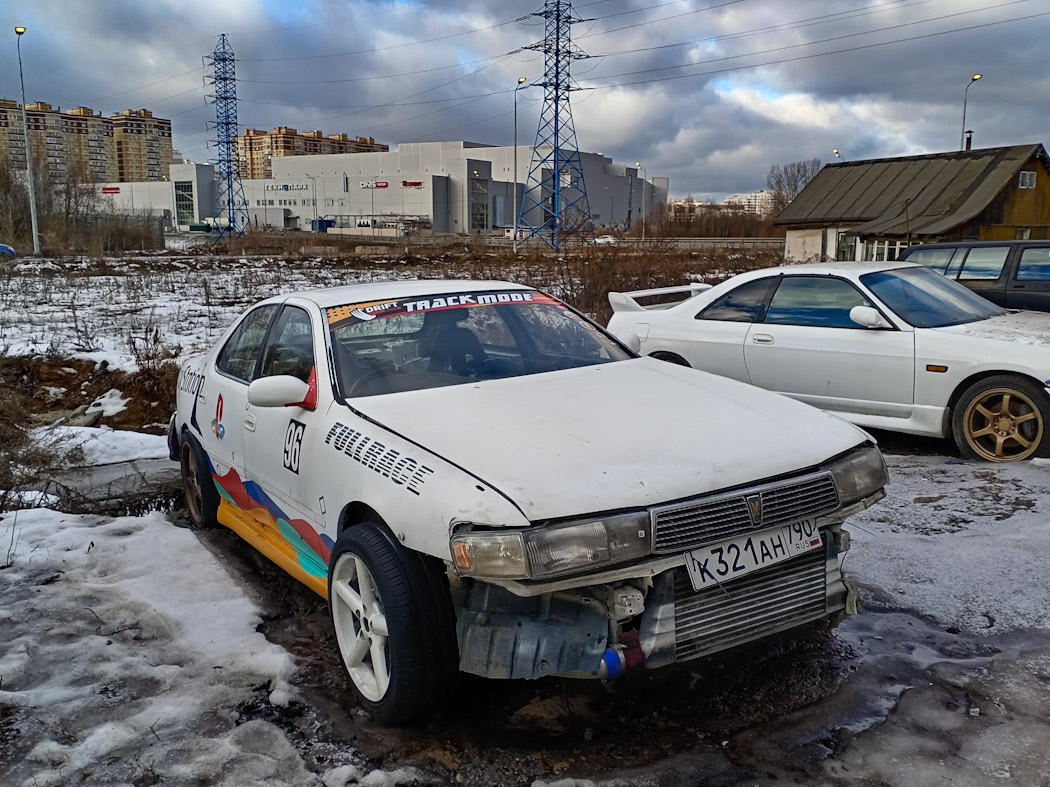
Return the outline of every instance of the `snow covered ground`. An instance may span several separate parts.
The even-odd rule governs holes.
[[[339,285],[393,278],[398,274],[381,269],[347,269],[319,259],[289,261],[272,258],[234,258],[217,261],[210,257],[164,257],[94,260],[24,260],[0,272],[0,351],[8,355],[49,354],[95,361],[106,360],[112,369],[136,370],[144,354],[155,350],[158,339],[164,349],[179,349],[182,357],[206,348],[246,306],[272,295],[311,287]]]
[[[238,711],[261,689],[269,702],[284,706],[295,699],[295,663],[289,653],[257,632],[259,609],[191,531],[174,526],[167,514],[114,518],[72,515],[41,508],[7,513],[0,521],[0,565],[10,564],[0,575],[0,754],[6,729],[15,758],[0,761],[0,784],[30,787],[71,784],[138,784],[155,776],[174,784],[273,785],[393,785],[414,780],[412,772],[364,774],[350,751],[332,753],[337,765],[320,774],[311,773],[277,727],[260,719],[238,724]],[[106,463],[155,456],[158,437],[103,431],[85,444],[85,455]],[[27,736],[33,744],[23,751],[20,745]]]
[[[258,718],[240,724],[242,709],[260,697],[280,706],[296,702],[296,665],[290,654],[257,632],[261,611],[192,531],[175,526],[166,514],[116,518],[71,515],[40,508],[8,513],[0,521],[0,558],[11,565],[0,574],[0,749],[19,753],[11,762],[0,761],[0,782],[19,787],[71,784],[140,784],[156,777],[173,784],[376,786],[426,782],[424,775],[410,768],[368,772],[350,749],[331,751],[331,768],[313,773],[279,727]],[[870,600],[927,615],[944,625],[988,634],[1035,627],[1050,628],[1050,585],[1042,579],[1043,556],[1050,551],[1050,468],[1043,462],[999,466],[963,464],[945,457],[890,456],[892,479],[887,500],[850,521],[854,541],[845,566]],[[108,462],[156,455],[157,437],[112,432],[100,434],[87,455]]]
[[[243,587],[191,531],[175,526],[167,514],[153,513],[139,517],[78,516],[35,507],[0,516],[0,580],[0,784],[23,787],[75,784],[172,784],[370,786],[429,783],[433,778],[410,768],[370,769],[352,748],[333,748],[324,767],[306,761],[279,725],[244,713],[259,701],[283,707],[297,702],[298,665],[288,652],[259,634],[260,610]],[[870,607],[915,611],[942,627],[992,638],[1028,629],[1050,629],[1050,584],[1045,577],[1046,554],[1050,554],[1050,467],[1044,460],[1012,465],[969,464],[944,456],[890,456],[891,482],[886,500],[849,522],[854,544],[843,563]],[[0,351],[9,354],[38,353],[106,360],[114,368],[133,369],[156,340],[185,356],[208,345],[246,305],[276,292],[397,275],[384,271],[332,269],[319,261],[298,262],[230,260],[222,273],[201,274],[198,259],[109,261],[101,276],[91,264],[26,261],[0,279]],[[165,461],[163,437],[95,429],[67,428],[48,436],[76,446],[77,465],[110,466],[126,461]],[[586,780],[560,780],[552,774],[546,785],[585,785]],[[106,406],[120,406],[116,394]]]

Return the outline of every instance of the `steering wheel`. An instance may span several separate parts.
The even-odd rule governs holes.
[[[380,367],[364,373],[356,379],[348,391],[347,396],[351,398],[360,394],[360,392],[377,380],[388,376],[389,371]]]

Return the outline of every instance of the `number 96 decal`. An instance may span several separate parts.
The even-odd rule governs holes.
[[[301,451],[301,445],[305,430],[305,424],[290,418],[284,441],[283,461],[284,467],[297,475],[299,470]]]

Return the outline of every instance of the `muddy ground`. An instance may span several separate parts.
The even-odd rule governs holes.
[[[612,686],[586,681],[497,682],[465,676],[458,701],[450,710],[422,725],[388,729],[374,722],[356,706],[336,657],[325,602],[270,564],[228,530],[199,531],[198,537],[229,569],[264,612],[263,633],[296,656],[300,699],[284,708],[268,703],[269,686],[259,685],[255,700],[238,709],[240,723],[260,718],[281,727],[311,770],[322,772],[350,748],[374,768],[416,767],[425,784],[444,785],[696,785],[1014,785],[1050,787],[1050,631],[1023,631],[992,637],[942,625],[887,601],[878,588],[862,588],[867,607],[835,629],[815,625],[751,647],[651,673]],[[115,387],[131,398],[132,409],[102,420],[108,426],[160,431],[170,408],[165,393],[173,388],[162,372],[127,376],[85,362],[8,359],[0,371],[7,384],[26,393],[33,414],[75,408]],[[897,456],[953,455],[948,442],[879,434],[882,449]],[[159,485],[133,502],[171,507],[173,525],[187,525],[171,486]]]
[[[376,768],[417,767],[431,784],[496,785],[839,785],[1050,785],[1050,756],[1044,751],[1050,732],[1050,631],[1026,631],[993,638],[964,632],[880,602],[878,589],[866,589],[867,608],[835,629],[814,625],[755,646],[653,672],[613,686],[587,681],[496,682],[465,676],[458,704],[425,724],[393,729],[376,724],[356,707],[337,661],[324,602],[268,563],[233,534],[218,529],[199,534],[203,542],[229,567],[264,611],[265,636],[293,652],[299,665],[300,702],[284,709],[268,705],[266,686],[259,686],[258,701],[240,709],[243,719],[262,718],[281,726],[309,766],[322,770],[334,752],[349,746]]]

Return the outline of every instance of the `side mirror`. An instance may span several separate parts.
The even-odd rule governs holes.
[[[310,388],[309,384],[295,377],[288,375],[277,375],[256,379],[250,383],[247,393],[249,403],[259,407],[282,407],[295,405],[300,406],[307,396]]]
[[[630,333],[619,334],[616,338],[637,354],[641,354],[641,340],[638,334],[634,332],[628,332]]]
[[[874,308],[867,306],[855,306],[850,310],[849,315],[850,319],[855,323],[869,329],[890,328],[894,327]]]

